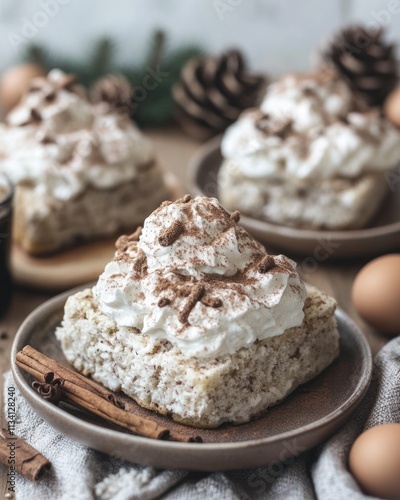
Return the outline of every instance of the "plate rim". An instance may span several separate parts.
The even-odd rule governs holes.
[[[99,438],[104,437],[116,439],[132,440],[132,445],[142,446],[153,451],[160,448],[172,452],[189,451],[197,456],[202,455],[204,451],[211,453],[227,452],[232,451],[238,452],[250,448],[276,444],[323,429],[327,425],[335,422],[356,408],[365,395],[371,382],[373,365],[371,349],[365,337],[357,325],[342,309],[338,307],[335,314],[344,327],[350,329],[352,337],[360,351],[362,361],[362,365],[356,386],[349,397],[338,407],[328,414],[321,418],[305,425],[271,436],[251,440],[216,443],[186,443],[156,440],[132,434],[128,434],[112,429],[102,427],[83,420],[54,405],[50,405],[39,396],[28,384],[21,369],[17,366],[15,360],[16,354],[22,347],[28,343],[29,334],[38,317],[54,313],[54,309],[62,307],[69,296],[94,284],[90,283],[73,288],[57,295],[41,304],[28,315],[19,328],[13,342],[11,352],[11,368],[15,383],[26,401],[36,410],[35,406],[39,405],[46,413],[50,413],[53,419],[75,426],[80,430],[93,432]],[[48,418],[44,418],[47,424],[57,429]],[[68,432],[58,431],[69,437]]]
[[[276,224],[244,215],[241,215],[241,220],[245,226],[253,228],[259,231],[268,231],[293,240],[300,238],[311,240],[325,239],[347,241],[357,239],[364,240],[381,236],[390,235],[396,232],[400,232],[400,220],[395,222],[379,226],[347,230],[322,230],[302,229]],[[198,175],[201,169],[201,164],[205,156],[215,152],[219,150],[223,134],[219,134],[201,145],[188,163],[187,174],[188,185],[191,192],[196,195],[205,195],[197,180]]]

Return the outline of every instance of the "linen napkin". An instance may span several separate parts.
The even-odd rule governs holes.
[[[400,336],[387,344],[376,357],[372,382],[366,396],[356,412],[345,426],[324,444],[317,448],[285,462],[254,469],[220,473],[205,474],[174,470],[159,470],[134,464],[102,454],[79,444],[58,433],[36,414],[16,390],[17,423],[15,432],[44,454],[52,463],[51,473],[34,483],[18,475],[16,483],[16,500],[34,499],[39,500],[122,500],[164,498],[171,500],[221,500],[257,498],[263,500],[279,499],[358,500],[369,498],[362,493],[346,466],[349,449],[362,430],[383,423],[400,422]],[[5,377],[5,387],[15,386],[10,372]]]

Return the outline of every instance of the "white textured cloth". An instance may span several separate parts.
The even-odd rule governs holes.
[[[400,337],[397,337],[384,347],[375,359],[374,374],[370,389],[356,413],[344,427],[323,445],[294,459],[281,463],[255,469],[223,473],[203,474],[180,471],[162,471],[129,463],[91,450],[59,434],[37,416],[17,391],[16,396],[17,423],[15,432],[44,454],[52,462],[52,470],[48,475],[35,483],[17,476],[17,500],[33,499],[38,500],[121,500],[163,498],[170,500],[221,500],[258,498],[264,500],[278,499],[293,500],[304,499],[339,500],[351,500],[372,499],[363,494],[346,468],[347,457],[351,445],[362,430],[382,423],[400,422]],[[5,378],[5,387],[15,386],[9,372]]]

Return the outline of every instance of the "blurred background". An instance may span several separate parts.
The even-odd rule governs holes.
[[[164,30],[172,47],[195,45],[208,52],[217,52],[232,46],[237,46],[244,52],[252,68],[274,75],[289,70],[302,70],[309,67],[311,57],[319,43],[346,22],[363,21],[368,26],[381,26],[387,28],[388,38],[400,42],[400,2],[395,0],[246,0],[17,0],[0,0],[0,28],[2,35],[3,46],[0,70],[21,60],[28,45],[32,43],[43,45],[56,56],[70,57],[83,61],[99,38],[107,36],[115,45],[117,62],[121,64],[139,63],[146,55],[151,33],[160,28]]]

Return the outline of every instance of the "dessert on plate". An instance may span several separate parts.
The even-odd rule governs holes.
[[[116,234],[120,231],[131,230],[145,219],[168,195],[163,178],[150,143],[130,120],[106,103],[91,104],[83,88],[76,84],[74,77],[53,69],[47,77],[35,79],[20,103],[9,113],[4,124],[0,124],[0,171],[4,171],[16,185],[14,224],[14,239],[28,252],[34,254],[44,254],[72,244],[78,240],[86,240]]]
[[[200,197],[192,199],[188,195],[174,203],[165,202],[146,219],[144,226],[131,235],[120,237],[116,244],[116,253],[93,288],[78,292],[68,298],[62,323],[56,334],[66,358],[78,371],[96,380],[112,390],[121,390],[142,406],[173,417],[177,422],[200,427],[216,427],[225,422],[244,423],[281,401],[300,384],[305,383],[320,373],[339,355],[339,336],[334,315],[335,300],[312,287],[306,289],[295,270],[295,263],[283,255],[272,256],[239,225],[239,212],[227,213],[214,198]]]
[[[228,209],[238,208],[244,214],[275,223],[300,228],[338,230],[364,227],[377,212],[389,190],[384,174],[395,167],[400,159],[400,132],[375,109],[362,109],[347,85],[331,71],[321,71],[317,73],[304,75],[290,74],[270,85],[259,108],[245,111],[238,120],[225,133],[221,146],[223,161],[218,178],[219,196],[222,203]]]

